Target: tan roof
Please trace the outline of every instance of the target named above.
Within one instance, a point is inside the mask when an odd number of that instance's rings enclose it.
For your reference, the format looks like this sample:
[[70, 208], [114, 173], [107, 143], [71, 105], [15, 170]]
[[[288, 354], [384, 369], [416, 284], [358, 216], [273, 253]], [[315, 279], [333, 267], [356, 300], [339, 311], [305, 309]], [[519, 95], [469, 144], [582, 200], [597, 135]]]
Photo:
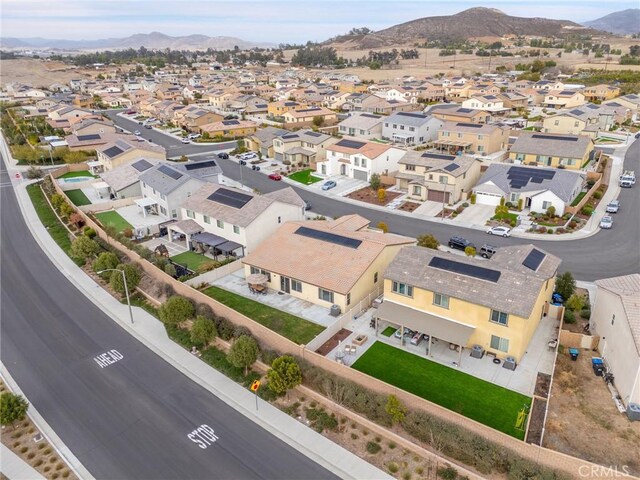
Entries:
[[358, 153], [363, 155], [370, 159], [376, 158], [391, 148], [391, 145], [387, 145], [373, 142], [359, 142], [365, 144], [359, 148], [353, 148], [340, 145], [341, 141], [326, 148], [326, 150], [349, 154], [353, 154]]
[[[359, 216], [351, 216], [345, 220], [325, 221], [287, 222], [283, 225], [243, 260], [244, 263], [264, 270], [282, 275], [341, 294], [347, 294], [362, 276], [372, 263], [383, 251], [387, 246], [409, 244], [416, 242], [412, 238], [366, 230], [354, 230], [356, 223], [362, 223]], [[303, 226], [316, 231], [325, 232], [360, 241], [356, 248], [296, 234], [296, 230]]]
[[595, 282], [597, 286], [605, 289], [619, 296], [626, 314], [627, 320], [638, 351], [640, 352], [640, 274], [633, 274], [622, 276], [599, 280]]

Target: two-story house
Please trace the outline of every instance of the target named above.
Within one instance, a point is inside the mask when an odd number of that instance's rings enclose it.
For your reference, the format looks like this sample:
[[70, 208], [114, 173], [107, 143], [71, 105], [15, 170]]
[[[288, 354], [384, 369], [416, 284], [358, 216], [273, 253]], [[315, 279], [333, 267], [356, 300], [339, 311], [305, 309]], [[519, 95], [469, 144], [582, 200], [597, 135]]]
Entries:
[[484, 95], [482, 96], [474, 96], [462, 102], [461, 106], [464, 108], [468, 108], [476, 110], [481, 110], [495, 114], [502, 113], [509, 110], [509, 108], [505, 107], [504, 102], [498, 95]]
[[206, 133], [211, 137], [228, 137], [235, 138], [248, 136], [256, 132], [258, 125], [256, 122], [249, 120], [223, 120], [217, 122], [206, 124], [199, 127], [199, 131], [203, 134]]
[[455, 122], [484, 123], [488, 123], [491, 119], [491, 114], [483, 110], [464, 108], [454, 104], [452, 105], [436, 105], [426, 108], [425, 112], [444, 121]]
[[511, 147], [508, 157], [515, 162], [526, 165], [541, 166], [579, 170], [590, 160], [595, 157], [594, 143], [592, 138], [582, 135], [560, 135], [522, 131]]
[[320, 118], [323, 125], [328, 125], [336, 122], [337, 116], [335, 112], [323, 107], [309, 107], [295, 110], [290, 110], [282, 115], [286, 124], [299, 124], [309, 126], [314, 123], [316, 118]]
[[273, 139], [273, 148], [274, 158], [289, 164], [299, 166], [310, 166], [315, 169], [316, 159], [324, 159], [326, 156], [326, 148], [339, 140], [338, 138], [325, 134], [308, 130], [300, 130], [296, 132], [289, 132]]
[[585, 95], [579, 91], [575, 90], [567, 90], [555, 91], [555, 90], [547, 93], [544, 98], [543, 103], [546, 107], [555, 108], [557, 109], [578, 107], [586, 103]]
[[456, 153], [460, 152], [479, 155], [490, 155], [506, 149], [508, 145], [510, 128], [497, 125], [461, 122], [445, 122], [442, 127], [438, 132], [438, 139], [433, 141], [434, 146], [449, 153]]
[[443, 121], [431, 115], [424, 114], [419, 112], [397, 112], [384, 119], [382, 130], [382, 138], [404, 146], [421, 145], [429, 143], [437, 138], [438, 132], [443, 125]]
[[138, 138], [121, 138], [100, 147], [96, 149], [97, 156], [97, 160], [102, 170], [107, 171], [125, 163], [142, 158], [150, 158], [160, 160], [166, 160], [166, 152], [164, 148], [158, 145], [151, 144], [145, 140]]
[[344, 120], [337, 124], [339, 133], [344, 136], [348, 136], [366, 139], [380, 138], [382, 135], [382, 127], [384, 116], [359, 112], [353, 112]]
[[251, 151], [260, 152], [263, 157], [274, 158], [273, 140], [278, 137], [289, 134], [290, 131], [271, 126], [269, 126], [258, 130], [253, 134], [244, 139], [244, 146]]
[[586, 87], [583, 91], [585, 98], [589, 101], [603, 101], [612, 99], [616, 97], [620, 94], [620, 88], [616, 86], [605, 84], [600, 84], [598, 85], [590, 86]]

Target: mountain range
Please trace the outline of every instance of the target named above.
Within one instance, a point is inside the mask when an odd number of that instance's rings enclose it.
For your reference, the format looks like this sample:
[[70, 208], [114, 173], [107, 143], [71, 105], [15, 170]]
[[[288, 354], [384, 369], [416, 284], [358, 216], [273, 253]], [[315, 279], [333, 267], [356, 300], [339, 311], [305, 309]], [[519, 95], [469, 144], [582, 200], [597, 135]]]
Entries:
[[598, 19], [586, 22], [584, 22], [584, 25], [592, 28], [616, 34], [620, 34], [624, 35], [629, 34], [640, 33], [640, 8], [633, 9], [629, 9], [612, 13]]
[[0, 38], [0, 47], [5, 48], [48, 49], [77, 50], [92, 50], [123, 49], [132, 48], [137, 49], [143, 46], [148, 49], [197, 50], [205, 50], [209, 48], [220, 50], [233, 49], [236, 45], [241, 49], [256, 47], [273, 47], [275, 44], [252, 42], [233, 37], [222, 36], [210, 37], [205, 35], [171, 36], [158, 32], [154, 32], [147, 34], [136, 34], [123, 38], [111, 38], [95, 40], [63, 40], [40, 38]]

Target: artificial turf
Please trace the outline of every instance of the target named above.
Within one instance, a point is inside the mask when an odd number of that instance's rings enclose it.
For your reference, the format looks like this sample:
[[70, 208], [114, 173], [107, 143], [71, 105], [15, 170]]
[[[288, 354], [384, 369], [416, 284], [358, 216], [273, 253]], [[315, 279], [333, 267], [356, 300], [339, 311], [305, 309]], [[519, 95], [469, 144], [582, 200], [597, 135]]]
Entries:
[[318, 182], [322, 180], [322, 178], [318, 177], [312, 175], [313, 170], [307, 169], [292, 174], [288, 176], [288, 178], [296, 181], [303, 184], [307, 185], [312, 184]]
[[381, 333], [381, 334], [387, 337], [391, 337], [397, 330], [397, 328], [391, 326], [387, 326]]
[[88, 205], [92, 203], [82, 191], [81, 189], [76, 189], [74, 190], [69, 190], [65, 192], [66, 195], [73, 204], [78, 206]]
[[195, 272], [201, 264], [214, 260], [201, 254], [196, 253], [191, 251], [188, 251], [171, 257], [171, 260]]
[[128, 228], [133, 229], [132, 225], [131, 225], [119, 214], [116, 211], [113, 210], [109, 211], [96, 213], [96, 217], [104, 227], [111, 226], [115, 228], [118, 232], [122, 232]]

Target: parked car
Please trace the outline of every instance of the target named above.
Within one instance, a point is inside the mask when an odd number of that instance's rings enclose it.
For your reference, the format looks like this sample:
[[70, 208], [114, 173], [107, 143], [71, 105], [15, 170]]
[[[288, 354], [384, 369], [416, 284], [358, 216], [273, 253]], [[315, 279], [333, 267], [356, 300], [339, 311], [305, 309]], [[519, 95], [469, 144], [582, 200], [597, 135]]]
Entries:
[[260, 171], [260, 167], [256, 165], [252, 165], [252, 170], [256, 171]]
[[329, 180], [324, 183], [321, 188], [326, 191], [327, 190], [329, 190], [337, 186], [337, 184], [335, 181], [331, 180]]
[[202, 134], [195, 133], [191, 133], [193, 134], [189, 134], [187, 138], [192, 139], [196, 139], [202, 136], [200, 135]]
[[509, 237], [510, 235], [511, 229], [507, 227], [499, 226], [495, 227], [492, 227], [487, 230], [487, 234], [494, 235], [498, 235], [504, 237]]
[[147, 129], [152, 129], [152, 125], [151, 124], [147, 124], [143, 126]]
[[221, 152], [217, 154], [217, 157], [221, 159], [229, 159], [229, 154], [225, 152]]
[[480, 249], [478, 253], [484, 258], [487, 259], [491, 258], [496, 252], [497, 251], [497, 247], [487, 244], [483, 244]]
[[611, 229], [613, 224], [613, 219], [611, 216], [607, 215], [601, 219], [600, 224], [600, 228], [603, 229]]
[[606, 210], [607, 213], [618, 213], [620, 205], [620, 204], [619, 200], [614, 200], [607, 205]]
[[139, 130], [135, 130], [137, 131], [134, 131], [134, 135], [139, 136], [141, 135], [141, 132]]
[[241, 160], [240, 159], [239, 164], [245, 166], [243, 165], [247, 165], [247, 162], [243, 160]]
[[423, 334], [419, 332], [416, 332], [412, 338], [410, 343], [413, 345], [418, 345], [422, 342], [423, 338]]
[[640, 138], [640, 132], [639, 132], [635, 134], [635, 138], [637, 139]]
[[475, 245], [471, 242], [463, 238], [458, 236], [455, 236], [450, 238], [448, 245], [450, 248], [462, 250], [464, 251], [467, 247], [471, 247], [475, 248]]
[[145, 123], [141, 121], [138, 121], [139, 126], [140, 125], [143, 125]]
[[305, 203], [305, 208], [304, 206], [305, 211], [307, 211], [311, 209], [311, 203], [307, 201], [303, 202]]
[[137, 113], [133, 110], [130, 110], [125, 113], [128, 115], [134, 115]]
[[247, 153], [240, 154], [238, 158], [242, 160], [249, 160], [255, 158], [257, 158], [257, 154], [253, 152], [247, 152]]
[[280, 175], [276, 173], [272, 173], [268, 175], [268, 178], [275, 181], [279, 181], [282, 179], [281, 175]]
[[187, 138], [182, 138], [181, 141], [183, 144], [189, 144], [191, 143], [189, 139]]

